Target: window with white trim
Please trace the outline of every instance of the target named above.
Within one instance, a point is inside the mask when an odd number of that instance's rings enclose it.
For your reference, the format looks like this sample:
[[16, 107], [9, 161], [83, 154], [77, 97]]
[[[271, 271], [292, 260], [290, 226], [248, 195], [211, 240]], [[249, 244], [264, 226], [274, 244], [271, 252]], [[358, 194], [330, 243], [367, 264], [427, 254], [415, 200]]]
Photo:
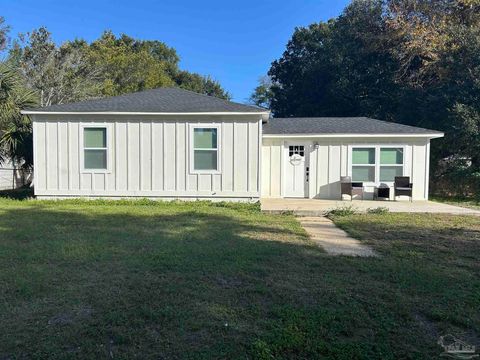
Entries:
[[396, 176], [403, 176], [404, 162], [404, 147], [384, 146], [363, 146], [361, 147], [353, 147], [351, 154], [351, 171], [352, 181], [357, 182], [368, 182], [372, 183], [389, 182], [393, 182]]
[[380, 148], [380, 159], [379, 182], [393, 182], [396, 176], [403, 176], [403, 172], [404, 154], [403, 148], [395, 148]]
[[305, 153], [304, 146], [302, 145], [296, 145], [294, 146], [289, 146], [289, 156], [291, 157], [296, 154], [300, 155], [300, 156], [304, 157]]
[[219, 161], [218, 132], [218, 127], [193, 127], [193, 170], [197, 172], [213, 172], [219, 170]]
[[83, 166], [85, 170], [107, 170], [107, 160], [108, 156], [107, 139], [107, 127], [83, 127], [83, 159], [84, 163]]
[[375, 160], [376, 150], [373, 146], [372, 148], [352, 148], [352, 181], [357, 182], [375, 182]]

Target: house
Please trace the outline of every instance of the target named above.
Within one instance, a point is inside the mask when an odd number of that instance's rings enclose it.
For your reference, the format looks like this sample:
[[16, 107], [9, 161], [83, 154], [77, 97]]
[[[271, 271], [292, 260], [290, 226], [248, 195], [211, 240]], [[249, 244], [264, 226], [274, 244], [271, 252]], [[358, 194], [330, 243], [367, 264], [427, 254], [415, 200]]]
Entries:
[[33, 124], [35, 179], [35, 194], [40, 198], [91, 197], [142, 197], [172, 199], [257, 200], [261, 197], [290, 197], [340, 199], [340, 176], [351, 175], [354, 181], [363, 181], [368, 195], [379, 185], [391, 185], [395, 176], [411, 176], [414, 200], [426, 200], [428, 196], [429, 158], [430, 140], [444, 135], [439, 132], [366, 118], [270, 118], [269, 111], [257, 107], [240, 104], [176, 88], [161, 88], [120, 96], [22, 111], [31, 117]]

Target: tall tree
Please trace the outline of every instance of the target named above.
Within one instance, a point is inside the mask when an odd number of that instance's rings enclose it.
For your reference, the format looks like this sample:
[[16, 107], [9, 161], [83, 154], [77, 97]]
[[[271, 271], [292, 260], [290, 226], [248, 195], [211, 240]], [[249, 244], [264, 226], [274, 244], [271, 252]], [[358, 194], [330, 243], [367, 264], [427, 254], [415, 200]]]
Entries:
[[100, 38], [90, 43], [80, 39], [65, 42], [59, 46], [55, 45], [47, 28], [40, 28], [20, 38], [10, 50], [9, 61], [20, 68], [29, 86], [39, 92], [41, 106], [82, 100], [90, 98], [116, 95], [164, 86], [177, 86], [194, 91], [223, 98], [229, 98], [229, 94], [215, 81], [210, 78], [186, 71], [182, 71], [178, 68], [179, 58], [175, 50], [159, 40], [138, 40], [124, 34], [117, 37], [110, 31], [104, 32]]
[[4, 62], [0, 64], [0, 127], [1, 131], [0, 142], [0, 163], [11, 160], [25, 168], [31, 168], [33, 165], [33, 155], [31, 123], [30, 119], [26, 116], [21, 114], [20, 110], [37, 105], [38, 98], [34, 91], [27, 89], [20, 74], [8, 64]]
[[99, 69], [102, 76], [101, 95], [114, 95], [164, 86], [177, 86], [200, 93], [229, 99], [229, 94], [223, 89], [219, 83], [208, 77], [186, 71], [181, 71], [178, 67], [179, 57], [174, 49], [159, 41], [143, 40], [135, 39], [124, 34], [117, 38], [111, 31], [106, 31], [99, 39], [90, 44], [88, 54], [92, 66]]
[[[173, 63], [167, 60], [171, 61], [172, 56], [165, 58], [162, 54], [158, 54], [153, 51], [151, 45], [158, 45], [154, 48], [159, 50], [158, 44], [155, 44], [138, 41], [126, 35], [121, 35], [118, 39], [112, 32], [107, 31], [97, 40], [92, 43], [88, 49], [88, 58], [92, 67], [100, 70], [101, 76], [101, 94], [104, 96], [110, 96], [164, 86], [172, 86], [175, 84], [171, 77], [171, 73], [176, 67], [177, 58], [173, 57]], [[165, 48], [166, 51], [174, 52], [174, 50]]]
[[5, 20], [1, 15], [0, 18], [0, 51], [2, 51], [6, 48], [7, 42], [7, 35], [9, 31], [10, 27], [5, 24]]
[[186, 71], [178, 71], [174, 73], [174, 80], [177, 85], [182, 88], [206, 95], [213, 96], [229, 100], [231, 97], [227, 91], [223, 89], [221, 85], [218, 81], [214, 80], [209, 76], [204, 76]]
[[248, 101], [251, 104], [265, 108], [270, 108], [270, 100], [272, 96], [271, 92], [272, 82], [268, 76], [264, 76], [259, 79], [259, 83], [250, 97]]
[[82, 41], [67, 42], [58, 48], [54, 43], [48, 30], [42, 27], [21, 38], [21, 42], [16, 43], [10, 53], [11, 62], [16, 64], [23, 74], [29, 87], [37, 91], [40, 97], [40, 107], [86, 99], [98, 95], [98, 82], [99, 70], [90, 66], [85, 55], [86, 43]]

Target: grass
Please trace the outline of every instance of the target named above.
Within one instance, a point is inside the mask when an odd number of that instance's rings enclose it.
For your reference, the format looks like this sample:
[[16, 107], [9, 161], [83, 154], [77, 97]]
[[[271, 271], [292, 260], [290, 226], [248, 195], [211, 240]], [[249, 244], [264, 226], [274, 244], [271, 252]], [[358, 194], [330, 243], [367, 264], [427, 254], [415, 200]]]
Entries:
[[480, 330], [480, 261], [480, 218], [431, 215], [374, 214], [331, 216], [339, 226], [375, 248], [382, 256], [378, 258], [330, 257], [309, 241], [296, 219], [291, 214], [273, 215], [261, 213], [256, 205], [192, 203], [156, 203], [148, 201], [68, 201], [50, 202], [9, 200], [1, 199], [0, 207], [0, 359], [20, 358], [81, 359], [101, 358], [236, 359], [294, 359], [317, 358], [346, 359], [429, 359], [437, 357], [442, 350], [436, 343], [440, 335], [450, 333], [478, 343]]
[[480, 210], [480, 198], [468, 197], [456, 197], [436, 196], [430, 196], [430, 200], [434, 201], [439, 202], [445, 203], [462, 207], [470, 208], [478, 210]]

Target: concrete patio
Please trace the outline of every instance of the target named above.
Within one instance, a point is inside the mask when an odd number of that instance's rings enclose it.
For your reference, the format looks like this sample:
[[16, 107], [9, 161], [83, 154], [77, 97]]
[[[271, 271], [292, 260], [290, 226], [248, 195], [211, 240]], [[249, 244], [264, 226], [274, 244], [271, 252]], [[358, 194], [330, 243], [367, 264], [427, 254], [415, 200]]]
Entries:
[[429, 201], [384, 201], [362, 200], [346, 201], [334, 200], [312, 199], [283, 199], [261, 198], [261, 209], [266, 212], [277, 213], [287, 211], [291, 211], [300, 216], [322, 216], [328, 211], [336, 208], [348, 206], [353, 206], [356, 211], [363, 212], [370, 208], [385, 207], [391, 212], [426, 213], [439, 213], [461, 215], [475, 215], [480, 216], [480, 211], [446, 204]]

